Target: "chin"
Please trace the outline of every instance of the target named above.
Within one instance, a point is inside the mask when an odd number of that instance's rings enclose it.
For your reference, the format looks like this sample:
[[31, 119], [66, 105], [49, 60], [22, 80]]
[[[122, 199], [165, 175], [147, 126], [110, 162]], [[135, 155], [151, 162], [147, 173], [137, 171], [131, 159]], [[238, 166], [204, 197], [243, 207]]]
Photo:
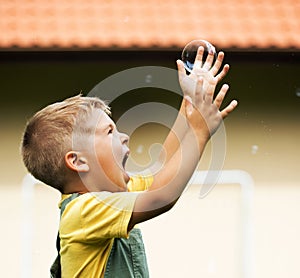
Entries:
[[130, 177], [127, 172], [124, 172], [124, 178], [126, 185], [129, 181], [130, 179]]

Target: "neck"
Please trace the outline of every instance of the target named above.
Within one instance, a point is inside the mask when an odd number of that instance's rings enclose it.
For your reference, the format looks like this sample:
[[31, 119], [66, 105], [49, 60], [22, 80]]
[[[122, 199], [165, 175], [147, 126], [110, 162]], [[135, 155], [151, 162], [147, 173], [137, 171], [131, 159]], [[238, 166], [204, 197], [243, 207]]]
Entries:
[[98, 180], [100, 179], [95, 180], [90, 177], [90, 175], [84, 175], [86, 176], [79, 177], [75, 177], [68, 182], [64, 187], [64, 191], [63, 194], [67, 194], [78, 193], [83, 194], [89, 192], [99, 192], [103, 191], [114, 192], [119, 192], [126, 191], [127, 189], [125, 185], [124, 188], [118, 186], [107, 180]]
[[83, 194], [89, 192], [88, 188], [84, 185], [82, 181], [73, 181], [68, 183], [64, 186], [64, 190], [63, 194], [67, 194], [78, 193]]

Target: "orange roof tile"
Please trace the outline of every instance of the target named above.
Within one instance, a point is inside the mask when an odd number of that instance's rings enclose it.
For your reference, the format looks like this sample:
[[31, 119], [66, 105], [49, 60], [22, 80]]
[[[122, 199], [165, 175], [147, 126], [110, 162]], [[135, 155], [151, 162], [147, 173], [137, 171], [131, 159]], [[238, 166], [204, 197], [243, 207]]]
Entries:
[[150, 0], [146, 1], [136, 0], [90, 0], [86, 1], [78, 0], [2, 0], [0, 5], [0, 48], [7, 49], [14, 47], [23, 48], [70, 48], [74, 47], [85, 48], [130, 48], [134, 47], [145, 48], [155, 47], [162, 48], [182, 47], [188, 42], [196, 38], [203, 38], [222, 48], [248, 48], [252, 47], [263, 48], [275, 47], [284, 49], [293, 48], [300, 48], [300, 0], [225, 0], [221, 1], [173, 0]]

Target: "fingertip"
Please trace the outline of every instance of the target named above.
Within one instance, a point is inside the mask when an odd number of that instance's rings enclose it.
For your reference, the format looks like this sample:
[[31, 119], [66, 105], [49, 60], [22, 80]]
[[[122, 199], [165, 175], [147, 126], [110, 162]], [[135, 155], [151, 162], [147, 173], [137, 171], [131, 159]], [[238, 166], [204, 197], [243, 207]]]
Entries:
[[203, 46], [199, 46], [197, 50], [197, 54], [195, 59], [198, 59], [196, 58], [201, 59], [202, 59], [203, 54], [205, 50]]
[[229, 85], [227, 84], [223, 84], [223, 88], [227, 91], [229, 89]]
[[221, 114], [223, 119], [227, 117], [236, 107], [238, 104], [237, 100], [232, 100], [230, 104], [223, 110], [222, 109]]
[[223, 51], [219, 51], [218, 54], [219, 57], [224, 57], [224, 55], [225, 55]]
[[223, 84], [219, 92], [220, 93], [223, 95], [226, 95], [229, 89], [229, 85], [227, 84]]
[[235, 108], [238, 104], [238, 101], [237, 100], [233, 100], [231, 103], [231, 106]]
[[178, 59], [176, 62], [177, 66], [178, 69], [182, 71], [184, 71], [184, 64], [182, 60]]

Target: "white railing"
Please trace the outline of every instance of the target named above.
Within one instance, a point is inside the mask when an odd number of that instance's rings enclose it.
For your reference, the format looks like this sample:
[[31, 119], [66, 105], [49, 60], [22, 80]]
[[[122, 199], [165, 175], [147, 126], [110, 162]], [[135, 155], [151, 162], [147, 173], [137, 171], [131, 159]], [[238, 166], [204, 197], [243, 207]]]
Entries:
[[[242, 274], [242, 278], [254, 278], [254, 248], [253, 225], [253, 208], [254, 186], [254, 182], [250, 174], [244, 171], [240, 170], [224, 170], [222, 171], [196, 171], [190, 180], [191, 184], [202, 185], [203, 187], [199, 194], [200, 198], [206, 195], [213, 187], [210, 183], [211, 178], [210, 180], [209, 176], [218, 176], [217, 183], [216, 185], [227, 184], [236, 184], [240, 186], [241, 190], [241, 212], [242, 220], [241, 218], [242, 238], [242, 263], [241, 268]], [[217, 180], [214, 177], [213, 180]]]

